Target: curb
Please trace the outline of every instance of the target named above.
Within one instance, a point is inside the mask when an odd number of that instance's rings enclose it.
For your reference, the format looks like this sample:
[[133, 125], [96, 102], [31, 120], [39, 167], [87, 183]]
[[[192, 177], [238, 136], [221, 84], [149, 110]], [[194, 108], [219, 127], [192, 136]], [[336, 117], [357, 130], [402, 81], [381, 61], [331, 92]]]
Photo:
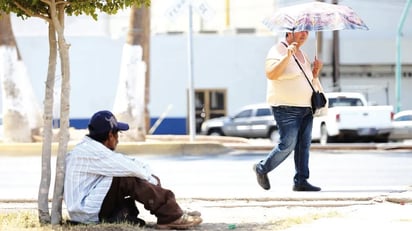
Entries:
[[[192, 197], [188, 198], [182, 197], [178, 197], [175, 199], [182, 201], [189, 201], [191, 200], [216, 202], [221, 201], [236, 201], [239, 203], [269, 203], [278, 206], [311, 206], [309, 207], [318, 206], [344, 206], [356, 204], [361, 205], [365, 205], [377, 203], [387, 202], [399, 204], [408, 204], [412, 203], [412, 191], [404, 190], [406, 191], [395, 193], [388, 193], [384, 195], [370, 194], [359, 194], [355, 193], [351, 195], [344, 196], [335, 194], [329, 194], [325, 195], [319, 194], [315, 196], [310, 193], [305, 194], [287, 195], [271, 197], [217, 197]], [[0, 200], [0, 207], [13, 207], [5, 205], [22, 204], [37, 204], [37, 199], [22, 198], [18, 199], [5, 198]], [[49, 202], [53, 201], [50, 197]]]
[[200, 155], [209, 154], [213, 155], [218, 154], [226, 154], [234, 150], [219, 143], [199, 142], [193, 142], [189, 143], [183, 142], [168, 142], [148, 143], [144, 143], [126, 142], [128, 143], [119, 144], [117, 148], [117, 152], [128, 154], [152, 154], [177, 155]]
[[[269, 151], [273, 149], [274, 145], [267, 142], [261, 143], [242, 138], [230, 137], [219, 137], [201, 136], [197, 137], [195, 141], [189, 141], [188, 136], [153, 135], [147, 137], [146, 142], [120, 142], [117, 147], [117, 151], [126, 154], [144, 154], [167, 155], [207, 155], [226, 154], [235, 151]], [[346, 151], [373, 150], [377, 151], [392, 150], [412, 150], [412, 144], [404, 143], [387, 143], [383, 144], [365, 143], [338, 143], [323, 145], [314, 142], [311, 146], [311, 150], [322, 151]], [[24, 156], [37, 156], [42, 154], [42, 142], [36, 142], [34, 143], [0, 143], [0, 156], [11, 156], [15, 157]], [[58, 142], [52, 142], [52, 155], [57, 155], [58, 149]], [[71, 140], [68, 144], [68, 150], [72, 149], [78, 142], [78, 140]]]
[[[234, 150], [217, 142], [190, 142], [192, 143], [184, 142], [124, 142], [119, 144], [116, 150], [118, 152], [126, 154], [154, 154], [158, 155], [162, 154], [167, 155], [201, 155], [210, 154], [212, 155], [229, 153]], [[14, 143], [8, 144], [4, 143], [0, 143], [0, 156], [24, 157], [25, 156], [41, 156], [42, 152], [42, 143]], [[58, 143], [52, 143], [52, 155], [56, 156], [58, 152]], [[70, 141], [68, 144], [68, 150], [72, 149], [77, 143]]]

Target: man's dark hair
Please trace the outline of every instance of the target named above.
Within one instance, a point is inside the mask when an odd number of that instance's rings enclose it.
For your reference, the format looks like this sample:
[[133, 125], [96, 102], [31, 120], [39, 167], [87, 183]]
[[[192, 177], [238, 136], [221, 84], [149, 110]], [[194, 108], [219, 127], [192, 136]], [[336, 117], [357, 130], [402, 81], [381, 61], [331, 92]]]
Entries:
[[[89, 137], [98, 142], [102, 143], [108, 139], [109, 135], [109, 133], [113, 132], [111, 129], [110, 131], [102, 133], [96, 133], [90, 132], [88, 135]], [[89, 131], [91, 131], [90, 125], [89, 127]]]

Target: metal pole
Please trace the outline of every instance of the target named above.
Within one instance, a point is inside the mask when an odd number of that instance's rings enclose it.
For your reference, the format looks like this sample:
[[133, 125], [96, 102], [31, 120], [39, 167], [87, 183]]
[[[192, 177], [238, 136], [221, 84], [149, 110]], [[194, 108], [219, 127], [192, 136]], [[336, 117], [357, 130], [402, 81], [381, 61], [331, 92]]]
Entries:
[[[341, 91], [340, 80], [340, 54], [339, 35], [339, 31], [333, 31], [332, 38], [333, 49], [332, 52], [332, 73], [333, 87], [333, 91], [339, 92]], [[338, 4], [338, 0], [333, 0], [332, 3], [334, 4]]]
[[225, 8], [226, 14], [226, 29], [229, 29], [230, 25], [230, 0], [226, 0]]
[[408, 0], [404, 8], [400, 21], [398, 25], [398, 28], [396, 40], [397, 49], [396, 62], [396, 97], [396, 112], [399, 112], [401, 109], [401, 76], [402, 72], [401, 69], [401, 43], [402, 29], [407, 16], [411, 4], [411, 0]]
[[[321, 60], [323, 59], [322, 55], [323, 51], [322, 47], [323, 45], [323, 32], [321, 31], [316, 31], [315, 38], [316, 41], [315, 46], [315, 55], [316, 59], [320, 59]], [[324, 0], [316, 0], [319, 2], [324, 2]]]
[[192, 36], [192, 5], [190, 2], [188, 5], [189, 22], [188, 27], [188, 64], [189, 86], [189, 92], [188, 90], [189, 104], [188, 106], [189, 110], [189, 128], [190, 142], [194, 141], [195, 137], [195, 128], [196, 130], [195, 123], [195, 111], [194, 90], [193, 69], [193, 57]]

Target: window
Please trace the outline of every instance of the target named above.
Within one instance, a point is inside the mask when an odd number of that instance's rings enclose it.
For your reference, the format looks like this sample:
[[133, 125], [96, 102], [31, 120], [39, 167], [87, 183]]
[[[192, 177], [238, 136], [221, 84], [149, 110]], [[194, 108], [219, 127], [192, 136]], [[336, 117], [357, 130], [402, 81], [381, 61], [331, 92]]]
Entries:
[[226, 89], [195, 89], [195, 106], [196, 114], [195, 112], [196, 120], [196, 132], [200, 132], [201, 125], [205, 120], [213, 118], [221, 117], [226, 115]]
[[257, 111], [256, 115], [257, 117], [262, 116], [268, 116], [272, 115], [272, 111], [268, 108], [259, 108]]
[[396, 121], [412, 121], [412, 115], [406, 115], [402, 116], [396, 119]]
[[240, 112], [234, 116], [235, 119], [242, 118], [246, 118], [251, 117], [252, 113], [252, 110], [250, 109], [246, 110]]
[[363, 104], [361, 100], [357, 98], [347, 98], [341, 97], [343, 98], [339, 98], [329, 99], [329, 108], [335, 107], [338, 106], [363, 106]]

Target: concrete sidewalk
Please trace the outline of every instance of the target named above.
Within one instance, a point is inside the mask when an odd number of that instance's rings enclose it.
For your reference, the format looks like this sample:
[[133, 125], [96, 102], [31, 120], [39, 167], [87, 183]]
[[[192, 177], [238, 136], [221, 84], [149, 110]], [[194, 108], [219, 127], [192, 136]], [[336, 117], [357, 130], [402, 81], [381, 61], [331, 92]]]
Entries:
[[[184, 207], [189, 207], [201, 210], [204, 218], [204, 224], [194, 230], [225, 230], [234, 228], [238, 230], [258, 230], [262, 231], [275, 230], [303, 231], [312, 230], [349, 230], [374, 229], [411, 230], [412, 224], [412, 188], [407, 188], [387, 193], [375, 192], [371, 189], [369, 193], [339, 193], [327, 192], [313, 193], [283, 192], [264, 197], [258, 195], [242, 198], [221, 198], [213, 197], [185, 198], [177, 198]], [[189, 143], [188, 136], [148, 136], [146, 142], [119, 142], [118, 151], [127, 154], [197, 155], [204, 155], [223, 154], [235, 151], [256, 151], [265, 152], [270, 150], [274, 147], [269, 141], [260, 139], [250, 140], [241, 138], [197, 136], [195, 141]], [[412, 145], [408, 143], [372, 144], [331, 144], [324, 146], [317, 144], [312, 144], [312, 150], [330, 150], [334, 151], [365, 150], [412, 150]], [[17, 144], [4, 144], [0, 145], [0, 155], [13, 156], [41, 156], [41, 143]], [[37, 205], [34, 197], [29, 198], [21, 198], [14, 200], [10, 198], [0, 198], [0, 212], [8, 212], [26, 210], [36, 211]], [[152, 215], [142, 213], [143, 218], [150, 222], [154, 219]], [[69, 149], [79, 141], [80, 137], [70, 140]], [[53, 155], [57, 153], [57, 143], [53, 143]], [[296, 220], [293, 224], [283, 225], [289, 220]], [[283, 224], [282, 228], [277, 227]]]
[[[385, 230], [408, 231], [412, 228], [412, 213], [411, 192], [407, 191], [384, 197], [366, 197], [331, 198], [319, 197], [317, 193], [303, 193], [301, 197], [291, 198], [286, 196], [273, 198], [192, 198], [176, 198], [183, 208], [195, 209], [201, 211], [204, 222], [192, 230], [211, 230], [215, 231], [232, 229], [246, 231], [254, 230], [259, 231], [280, 230], [295, 231], [364, 230]], [[37, 211], [37, 205], [35, 201], [18, 202], [0, 202], [0, 212], [31, 211]], [[138, 204], [140, 212], [139, 217], [145, 220], [150, 225], [156, 222], [155, 217]], [[143, 230], [151, 230], [150, 227]], [[64, 209], [63, 214], [67, 214]]]

